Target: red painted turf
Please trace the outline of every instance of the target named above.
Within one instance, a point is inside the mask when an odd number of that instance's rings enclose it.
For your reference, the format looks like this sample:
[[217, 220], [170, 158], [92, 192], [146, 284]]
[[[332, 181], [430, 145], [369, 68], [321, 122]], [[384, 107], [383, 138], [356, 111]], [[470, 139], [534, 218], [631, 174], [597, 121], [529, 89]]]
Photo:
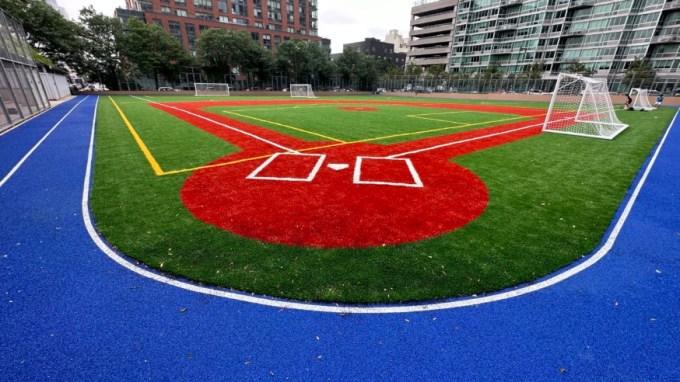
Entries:
[[[368, 247], [412, 242], [434, 237], [461, 227], [478, 217], [485, 209], [488, 202], [488, 192], [482, 180], [465, 168], [450, 162], [449, 158], [520, 139], [540, 133], [540, 126], [408, 156], [423, 184], [423, 188], [378, 184], [357, 184], [353, 182], [357, 156], [383, 157], [506, 131], [538, 123], [538, 117], [529, 122], [517, 123], [392, 145], [348, 144], [310, 152], [327, 156], [318, 172], [311, 181], [274, 180], [261, 178], [287, 178], [306, 179], [319, 157], [279, 156], [252, 179], [246, 178], [264, 163], [266, 159], [198, 170], [188, 178], [181, 190], [181, 197], [188, 210], [201, 220], [239, 235], [273, 243], [327, 248]], [[242, 152], [219, 159], [212, 165], [284, 151], [268, 144], [179, 110], [186, 110], [258, 136], [295, 150], [323, 146], [324, 142], [306, 142], [266, 129], [200, 110], [209, 106], [242, 106], [311, 103], [307, 101], [255, 101], [180, 103], [168, 105], [179, 109], [171, 109], [159, 104], [153, 105], [242, 148]], [[403, 161], [385, 161], [363, 160], [361, 182], [413, 184], [415, 180]], [[456, 105], [398, 102], [364, 102], [378, 105], [383, 104], [469, 110], [531, 116], [543, 114], [545, 110], [473, 105]], [[314, 104], [343, 102], [316, 100]], [[333, 170], [328, 164], [342, 165]]]

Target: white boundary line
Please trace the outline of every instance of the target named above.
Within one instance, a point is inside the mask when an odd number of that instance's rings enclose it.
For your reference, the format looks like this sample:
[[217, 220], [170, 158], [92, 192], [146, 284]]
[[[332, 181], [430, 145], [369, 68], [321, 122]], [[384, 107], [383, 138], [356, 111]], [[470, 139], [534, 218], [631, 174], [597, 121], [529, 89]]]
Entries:
[[86, 100], [90, 96], [87, 96], [71, 108], [50, 130], [38, 141], [10, 171], [5, 177], [0, 180], [0, 187], [2, 187], [16, 172], [33, 153], [48, 137], [79, 105]]
[[[276, 153], [268, 159], [254, 171], [245, 178], [250, 179], [267, 180], [282, 181], [287, 181], [310, 182], [313, 180], [321, 167], [327, 155], [321, 154], [312, 154], [290, 153]], [[302, 156], [319, 157], [313, 168], [306, 178], [289, 178], [267, 177], [261, 177], [257, 176], [259, 173], [278, 157], [282, 155], [293, 156]]]
[[83, 217], [86, 228], [95, 244], [112, 260], [127, 269], [144, 277], [189, 291], [250, 303], [282, 309], [291, 309], [316, 312], [347, 314], [375, 314], [408, 313], [431, 311], [467, 307], [509, 299], [538, 291], [559, 283], [591, 267], [604, 257], [612, 248], [635, 203], [640, 192], [680, 112], [679, 110], [664, 135], [624, 209], [603, 246], [586, 260], [564, 271], [532, 285], [479, 297], [474, 297], [422, 304], [383, 306], [351, 306], [317, 304], [283, 300], [196, 285], [190, 282], [171, 278], [167, 276], [153, 272], [134, 264], [109, 247], [99, 235], [93, 225], [89, 211], [89, 197], [94, 145], [95, 122], [97, 113], [95, 109], [83, 191], [82, 204]]
[[[386, 185], [392, 186], [413, 187], [421, 188], [424, 187], [422, 182], [410, 159], [408, 158], [375, 157], [357, 156], [353, 178], [353, 183], [358, 184], [363, 184]], [[363, 159], [378, 160], [400, 161], [404, 161], [409, 169], [414, 183], [400, 183], [392, 182], [370, 181], [361, 180], [361, 167]]]

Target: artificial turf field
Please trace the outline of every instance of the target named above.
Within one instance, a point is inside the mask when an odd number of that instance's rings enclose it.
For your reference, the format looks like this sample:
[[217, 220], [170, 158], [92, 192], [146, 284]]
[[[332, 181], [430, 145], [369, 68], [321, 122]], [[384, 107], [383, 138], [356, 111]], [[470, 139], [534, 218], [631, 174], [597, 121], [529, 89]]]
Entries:
[[225, 98], [212, 100], [170, 97], [102, 97], [98, 107], [96, 155], [91, 205], [99, 231], [116, 249], [158, 270], [195, 281], [264, 295], [311, 301], [354, 303], [379, 303], [425, 301], [490, 292], [530, 282], [566, 266], [592, 251], [602, 238], [631, 182], [673, 116], [673, 110], [662, 109], [649, 113], [619, 113], [620, 120], [632, 126], [612, 141], [539, 133], [547, 104], [455, 104], [445, 101], [377, 97], [293, 101], [286, 99]]

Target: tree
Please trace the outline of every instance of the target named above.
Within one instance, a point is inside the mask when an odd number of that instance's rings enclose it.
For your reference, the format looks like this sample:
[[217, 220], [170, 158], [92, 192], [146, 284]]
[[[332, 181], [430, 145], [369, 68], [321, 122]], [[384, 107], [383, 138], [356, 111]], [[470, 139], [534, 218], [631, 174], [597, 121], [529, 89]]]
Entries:
[[426, 73], [428, 75], [435, 78], [439, 77], [445, 73], [445, 65], [441, 64], [436, 64], [438, 65], [432, 65], [427, 68]]
[[405, 74], [413, 76], [414, 75], [418, 75], [422, 74], [423, 70], [424, 69], [420, 66], [416, 65], [412, 63], [410, 63], [406, 66], [405, 70]]
[[545, 70], [545, 61], [538, 61], [540, 62], [535, 62], [530, 65], [524, 67], [523, 74], [527, 79], [532, 80], [537, 80], [542, 79], [543, 74]]
[[655, 70], [651, 67], [649, 63], [643, 59], [635, 58], [629, 65], [624, 74], [624, 77], [622, 83], [626, 86], [640, 88], [646, 88], [652, 85], [654, 79], [656, 74]]
[[133, 64], [141, 73], [154, 79], [158, 87], [161, 75], [172, 82], [176, 81], [182, 67], [186, 66], [191, 60], [178, 39], [172, 36], [158, 26], [145, 24], [135, 18], [131, 18], [121, 37], [120, 46], [121, 54]]
[[[213, 81], [223, 82], [220, 77], [226, 74], [230, 76], [240, 69], [252, 69], [248, 67], [254, 62], [260, 63], [256, 65], [261, 69], [261, 65], [265, 65], [265, 59], [259, 45], [253, 41], [251, 37], [243, 31], [237, 31], [212, 28], [203, 31], [197, 42], [197, 55], [200, 64], [208, 76]], [[247, 74], [248, 70], [244, 70]]]
[[66, 19], [43, 0], [0, 0], [0, 7], [22, 24], [26, 34], [26, 38], [31, 47], [42, 56], [47, 58], [54, 63], [64, 63], [77, 70], [82, 66], [83, 59], [82, 55], [83, 49], [82, 36], [82, 29], [78, 24]]
[[589, 77], [596, 73], [596, 72], [597, 71], [587, 67], [585, 64], [581, 63], [577, 60], [575, 60], [570, 63], [567, 67], [567, 72], [572, 73], [580, 74], [584, 76]]
[[104, 84], [110, 89], [118, 89], [118, 74], [121, 62], [120, 58], [119, 45], [116, 39], [120, 39], [122, 34], [122, 26], [119, 20], [115, 18], [105, 16], [97, 11], [91, 6], [81, 9], [79, 19], [84, 31], [82, 37], [87, 48], [84, 54], [84, 60], [80, 74], [89, 77], [91, 82], [98, 82]]
[[287, 41], [278, 46], [276, 56], [280, 69], [287, 72], [292, 84], [300, 82], [300, 78], [307, 77], [310, 71], [306, 64], [309, 62], [310, 54], [307, 43], [299, 39], [295, 38]]
[[501, 79], [502, 77], [501, 69], [500, 64], [496, 62], [492, 62], [483, 70], [482, 74], [482, 78], [486, 80], [492, 80]]

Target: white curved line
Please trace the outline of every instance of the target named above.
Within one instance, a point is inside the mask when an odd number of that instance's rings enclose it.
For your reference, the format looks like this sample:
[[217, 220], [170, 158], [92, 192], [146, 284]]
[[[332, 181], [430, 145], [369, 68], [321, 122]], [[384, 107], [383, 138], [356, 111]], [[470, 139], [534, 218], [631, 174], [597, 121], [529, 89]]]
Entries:
[[291, 309], [316, 312], [347, 314], [378, 314], [422, 312], [467, 307], [509, 299], [531, 293], [549, 287], [565, 280], [581, 272], [595, 264], [605, 256], [613, 246], [636, 201], [639, 194], [680, 112], [679, 110], [666, 132], [620, 217], [605, 243], [600, 249], [586, 260], [567, 270], [535, 284], [511, 290], [479, 297], [462, 298], [448, 301], [420, 304], [384, 306], [366, 306], [308, 303], [284, 300], [207, 287], [186, 281], [174, 279], [164, 275], [156, 273], [132, 263], [109, 247], [98, 234], [93, 226], [88, 206], [94, 145], [95, 122], [97, 113], [95, 109], [84, 184], [82, 202], [83, 219], [88, 233], [97, 246], [110, 258], [117, 263], [133, 272], [156, 281], [190, 291], [234, 300], [283, 309]]

